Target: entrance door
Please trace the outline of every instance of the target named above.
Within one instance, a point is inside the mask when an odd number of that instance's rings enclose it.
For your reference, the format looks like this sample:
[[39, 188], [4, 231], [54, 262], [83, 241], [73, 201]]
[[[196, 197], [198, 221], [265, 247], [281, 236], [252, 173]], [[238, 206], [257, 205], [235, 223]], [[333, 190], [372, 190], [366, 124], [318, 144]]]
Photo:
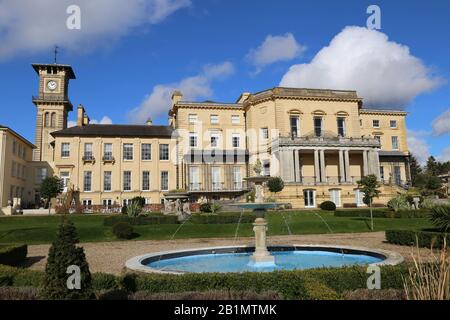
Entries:
[[315, 195], [315, 191], [313, 190], [304, 190], [304, 199], [305, 207], [308, 208], [312, 208], [316, 207]]

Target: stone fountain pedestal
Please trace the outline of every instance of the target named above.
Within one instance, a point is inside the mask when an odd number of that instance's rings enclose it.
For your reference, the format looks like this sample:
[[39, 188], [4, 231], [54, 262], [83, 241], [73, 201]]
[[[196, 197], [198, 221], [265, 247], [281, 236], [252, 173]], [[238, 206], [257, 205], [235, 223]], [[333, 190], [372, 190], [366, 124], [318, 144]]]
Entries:
[[258, 265], [271, 265], [275, 264], [275, 258], [270, 253], [267, 249], [266, 238], [267, 222], [264, 218], [260, 217], [255, 220], [253, 224], [254, 227], [253, 230], [255, 234], [255, 249], [254, 253], [251, 257], [251, 263]]

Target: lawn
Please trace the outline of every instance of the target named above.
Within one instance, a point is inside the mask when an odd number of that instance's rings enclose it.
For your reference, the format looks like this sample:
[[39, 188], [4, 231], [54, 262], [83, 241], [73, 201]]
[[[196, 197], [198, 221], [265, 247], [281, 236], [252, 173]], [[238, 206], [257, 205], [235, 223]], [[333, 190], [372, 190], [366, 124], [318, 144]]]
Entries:
[[[316, 211], [301, 211], [297, 212], [272, 212], [267, 215], [269, 226], [268, 235], [289, 235], [289, 229], [292, 235], [307, 234], [315, 234], [336, 233], [369, 232], [369, 220], [365, 218], [343, 217], [334, 217], [332, 212]], [[55, 237], [57, 226], [62, 217], [58, 216], [47, 216], [29, 217], [0, 217], [0, 244], [19, 243], [36, 244], [51, 243]], [[110, 227], [103, 226], [104, 215], [90, 215], [78, 216], [74, 215], [69, 217], [76, 225], [81, 242], [116, 241]], [[187, 222], [180, 229], [174, 239], [186, 238], [234, 237], [236, 230], [237, 224], [195, 224]], [[133, 240], [169, 240], [180, 225], [161, 224], [163, 225], [143, 225], [134, 227], [135, 232], [140, 235]], [[375, 231], [382, 231], [390, 229], [408, 229], [425, 228], [431, 226], [427, 219], [419, 218], [411, 219], [375, 218]], [[252, 224], [240, 224], [238, 232], [239, 237], [253, 236]]]

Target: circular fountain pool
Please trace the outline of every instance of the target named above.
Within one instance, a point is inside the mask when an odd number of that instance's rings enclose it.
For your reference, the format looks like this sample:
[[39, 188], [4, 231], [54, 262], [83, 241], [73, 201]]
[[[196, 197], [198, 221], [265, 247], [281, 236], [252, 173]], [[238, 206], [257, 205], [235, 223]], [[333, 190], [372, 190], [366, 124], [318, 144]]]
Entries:
[[135, 257], [127, 261], [126, 265], [130, 270], [149, 272], [178, 273], [221, 272], [268, 272], [278, 270], [285, 270], [306, 269], [324, 267], [340, 267], [354, 265], [365, 265], [374, 264], [379, 265], [388, 264], [392, 265], [400, 263], [404, 259], [396, 253], [380, 250], [371, 250], [363, 248], [329, 246], [296, 245], [292, 246], [275, 246], [267, 248], [275, 259], [275, 264], [253, 264], [250, 258], [255, 248], [246, 246], [234, 247], [222, 247], [163, 252]]

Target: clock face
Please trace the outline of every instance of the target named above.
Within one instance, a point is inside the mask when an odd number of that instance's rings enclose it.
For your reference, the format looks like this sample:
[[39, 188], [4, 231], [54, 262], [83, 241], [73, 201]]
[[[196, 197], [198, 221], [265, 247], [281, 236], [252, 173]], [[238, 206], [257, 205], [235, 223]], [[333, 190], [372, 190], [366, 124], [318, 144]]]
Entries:
[[53, 80], [47, 82], [47, 86], [49, 90], [54, 91], [57, 87], [57, 82]]

